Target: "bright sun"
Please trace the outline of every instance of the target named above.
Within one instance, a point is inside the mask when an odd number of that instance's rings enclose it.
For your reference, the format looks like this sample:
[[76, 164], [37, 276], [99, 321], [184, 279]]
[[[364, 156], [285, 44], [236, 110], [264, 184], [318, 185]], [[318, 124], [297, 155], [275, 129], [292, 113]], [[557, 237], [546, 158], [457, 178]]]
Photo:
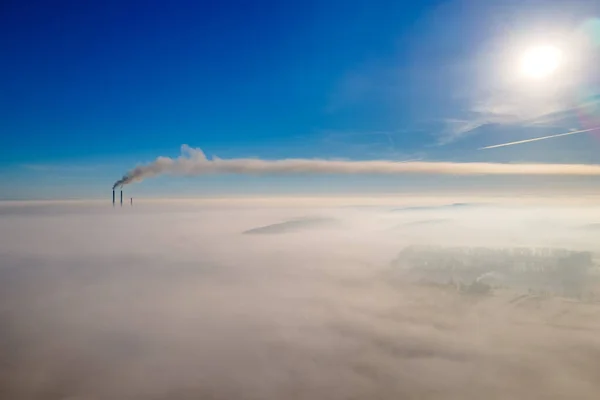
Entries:
[[524, 52], [521, 59], [521, 71], [525, 76], [536, 79], [543, 79], [553, 74], [558, 68], [561, 62], [562, 57], [562, 53], [557, 47], [546, 45], [531, 48]]

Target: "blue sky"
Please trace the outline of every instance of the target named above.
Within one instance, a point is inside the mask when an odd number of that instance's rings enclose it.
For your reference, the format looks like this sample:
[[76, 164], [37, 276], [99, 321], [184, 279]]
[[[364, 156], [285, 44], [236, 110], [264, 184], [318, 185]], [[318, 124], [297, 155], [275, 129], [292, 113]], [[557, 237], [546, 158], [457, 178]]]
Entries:
[[[477, 147], [600, 125], [597, 102], [600, 35], [597, 22], [600, 6], [593, 1], [224, 1], [121, 1], [4, 1], [0, 12], [0, 198], [104, 197], [113, 182], [130, 168], [161, 155], [176, 156], [184, 143], [221, 157], [386, 159], [399, 160], [418, 158], [430, 161], [555, 162], [600, 163], [600, 142], [595, 132], [485, 152], [477, 151]], [[141, 195], [158, 196], [258, 193], [317, 193], [328, 190], [391, 191], [398, 186], [437, 185], [438, 177], [255, 177], [215, 176], [148, 180], [130, 188]], [[513, 83], [508, 77], [516, 64], [513, 53], [523, 46], [535, 43], [552, 43], [568, 52], [568, 61], [557, 76], [544, 83]]]

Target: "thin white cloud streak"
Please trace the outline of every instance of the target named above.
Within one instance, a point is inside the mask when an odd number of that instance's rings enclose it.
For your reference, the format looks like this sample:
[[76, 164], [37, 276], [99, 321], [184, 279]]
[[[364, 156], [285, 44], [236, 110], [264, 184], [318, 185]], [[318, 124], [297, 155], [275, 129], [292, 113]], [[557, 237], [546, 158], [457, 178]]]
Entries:
[[478, 119], [469, 120], [461, 119], [446, 119], [444, 123], [446, 127], [438, 139], [437, 144], [441, 146], [449, 144], [473, 132], [491, 122], [490, 120], [478, 118]]
[[423, 174], [456, 175], [552, 175], [595, 176], [600, 175], [600, 165], [576, 164], [509, 164], [493, 163], [419, 162], [415, 161], [399, 162], [382, 160], [362, 161], [347, 161], [316, 159], [295, 159], [267, 160], [242, 158], [236, 159], [221, 159], [215, 156], [209, 161], [202, 151], [183, 144], [181, 149], [182, 153], [178, 158], [158, 157], [154, 162], [136, 167], [127, 173], [114, 184], [114, 188], [164, 174], [188, 176], [210, 174], [370, 174]]
[[583, 130], [574, 131], [558, 134], [541, 137], [523, 140], [494, 145], [479, 148], [479, 150], [483, 150], [496, 148], [514, 145], [527, 143], [559, 137], [571, 135], [588, 132], [598, 130], [600, 129], [600, 127], [593, 128]]

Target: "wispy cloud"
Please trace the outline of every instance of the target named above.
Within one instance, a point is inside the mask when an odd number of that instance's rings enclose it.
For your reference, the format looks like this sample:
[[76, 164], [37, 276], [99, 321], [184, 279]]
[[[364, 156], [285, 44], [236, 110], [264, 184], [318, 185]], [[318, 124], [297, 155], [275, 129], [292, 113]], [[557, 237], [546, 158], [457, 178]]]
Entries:
[[488, 146], [480, 148], [479, 150], [491, 149], [496, 148], [509, 146], [533, 142], [543, 140], [559, 137], [567, 136], [577, 134], [600, 130], [600, 127], [595, 127], [595, 128], [573, 131], [552, 135], [523, 140], [517, 141]]
[[443, 121], [445, 126], [443, 132], [438, 136], [437, 145], [443, 145], [451, 143], [465, 136], [483, 126], [491, 122], [486, 119], [475, 119], [471, 120], [465, 119], [458, 119], [450, 118]]
[[446, 127], [438, 137], [438, 145], [445, 145], [464, 138], [469, 135], [474, 134], [482, 127], [494, 124], [510, 126], [556, 128], [561, 129], [575, 129], [569, 127], [580, 123], [580, 114], [591, 114], [590, 109], [600, 105], [600, 99], [591, 99], [576, 105], [557, 102], [528, 103], [527, 99], [514, 99], [506, 98], [502, 100], [491, 100], [475, 105], [470, 112], [473, 118], [457, 119], [450, 118], [443, 121]]

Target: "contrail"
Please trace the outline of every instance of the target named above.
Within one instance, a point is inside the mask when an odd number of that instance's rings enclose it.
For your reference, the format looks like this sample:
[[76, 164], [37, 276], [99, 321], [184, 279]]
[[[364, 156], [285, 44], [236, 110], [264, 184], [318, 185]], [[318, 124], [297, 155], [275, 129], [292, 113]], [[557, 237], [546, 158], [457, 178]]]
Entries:
[[489, 146], [479, 148], [478, 150], [482, 150], [495, 148], [514, 145], [542, 140], [558, 137], [571, 135], [575, 134], [588, 132], [600, 129], [600, 127], [596, 127], [594, 128], [586, 129], [584, 130], [574, 131], [558, 134], [547, 136], [530, 139], [500, 144]]
[[208, 159], [200, 149], [195, 149], [183, 144], [180, 156], [176, 158], [160, 157], [148, 164], [138, 166], [128, 172], [114, 184], [114, 188], [164, 174], [188, 176], [210, 174], [427, 174], [450, 175], [560, 175], [583, 176], [600, 176], [600, 165], [592, 164], [519, 164], [485, 163], [429, 162], [408, 160], [403, 162], [381, 160], [361, 161], [349, 161], [314, 159], [289, 159], [273, 160], [251, 159], [222, 159], [215, 157]]

